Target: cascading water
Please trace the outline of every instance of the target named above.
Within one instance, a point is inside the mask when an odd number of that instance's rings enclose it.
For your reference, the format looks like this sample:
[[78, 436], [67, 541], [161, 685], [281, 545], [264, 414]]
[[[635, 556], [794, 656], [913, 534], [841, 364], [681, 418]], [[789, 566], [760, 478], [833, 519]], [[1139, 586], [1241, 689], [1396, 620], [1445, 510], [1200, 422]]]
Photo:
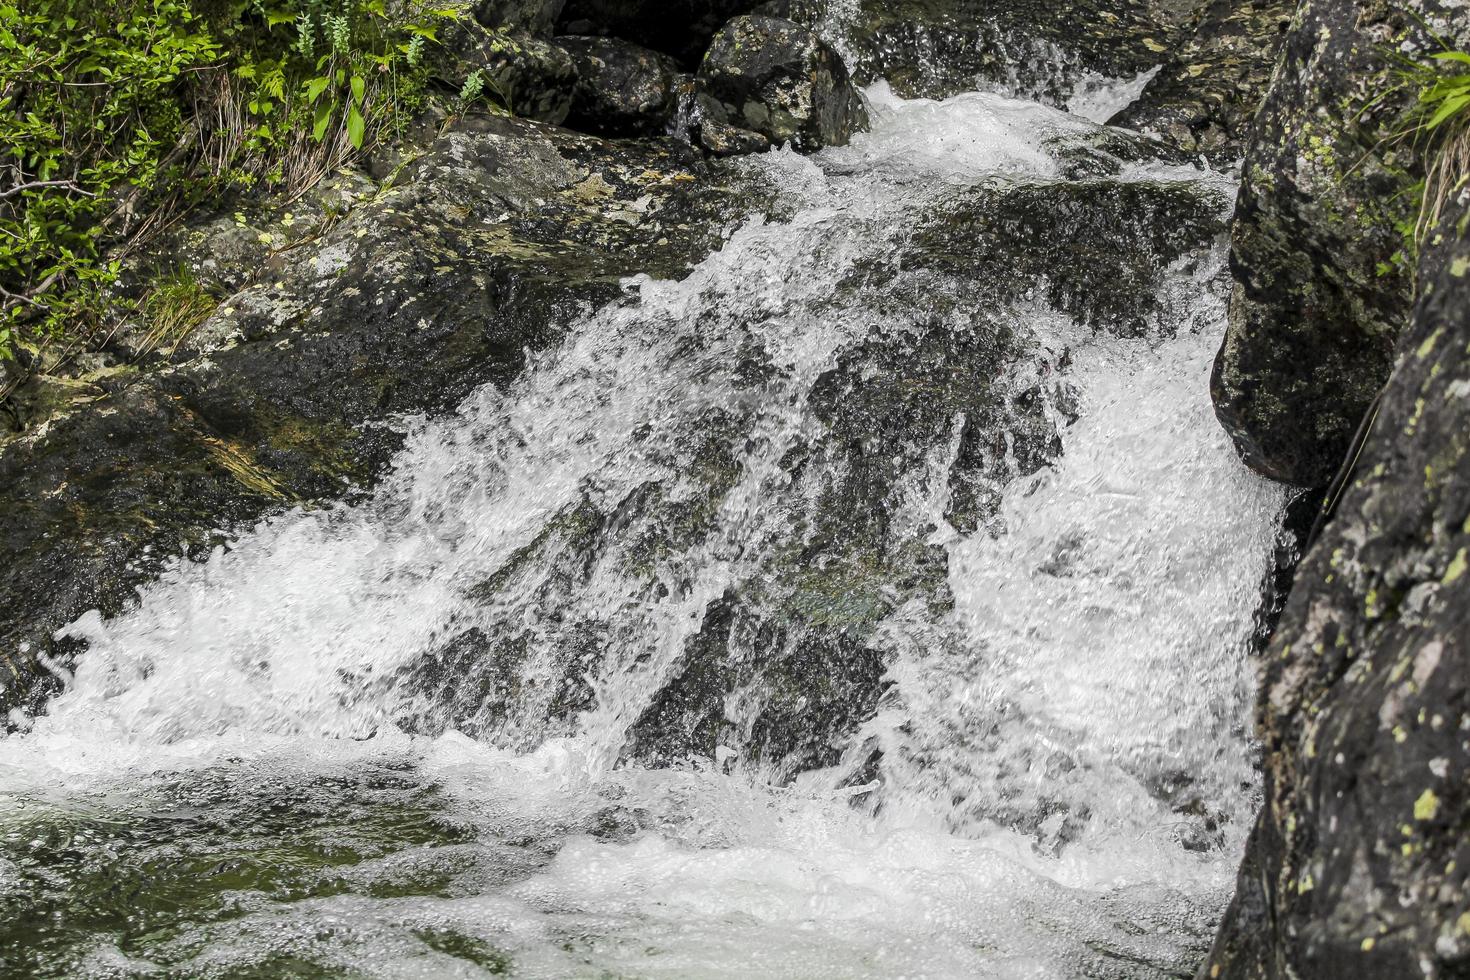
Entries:
[[508, 391], [480, 390], [450, 419], [415, 420], [392, 474], [366, 503], [277, 516], [202, 563], [179, 565], [116, 620], [87, 615], [69, 629], [90, 645], [75, 678], [29, 731], [0, 741], [0, 895], [11, 964], [42, 974], [640, 977], [1135, 977], [1188, 975], [1225, 901], [1252, 803], [1246, 651], [1283, 499], [1239, 465], [1211, 416], [1206, 380], [1223, 321], [1218, 244], [1173, 249], [1142, 317], [1066, 292], [1061, 269], [1003, 273], [963, 252], [978, 226], [1019, 235], [1014, 202], [1110, 200], [1132, 187], [1218, 213], [1233, 190], [1217, 174], [1136, 163], [1080, 180], [1070, 154], [1101, 131], [1056, 111], [987, 95], [906, 104], [875, 88], [875, 131], [811, 160], [780, 152], [744, 164], [779, 191], [770, 214], [752, 217], [683, 282], [629, 281], [624, 300], [581, 320]]

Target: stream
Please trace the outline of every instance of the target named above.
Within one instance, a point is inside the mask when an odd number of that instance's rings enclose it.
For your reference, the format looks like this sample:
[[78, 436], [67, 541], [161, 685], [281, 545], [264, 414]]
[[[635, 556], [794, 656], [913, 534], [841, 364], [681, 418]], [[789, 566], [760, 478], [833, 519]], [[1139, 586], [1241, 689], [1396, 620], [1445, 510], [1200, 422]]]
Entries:
[[[66, 630], [90, 647], [48, 712], [0, 742], [0, 973], [98, 977], [1152, 978], [1193, 976], [1229, 896], [1255, 804], [1249, 653], [1285, 495], [1241, 466], [1211, 412], [1207, 378], [1225, 323], [1223, 220], [1236, 192], [1229, 176], [1114, 150], [1091, 120], [999, 94], [907, 101], [872, 87], [873, 131], [808, 159], [785, 151], [723, 164], [772, 189], [769, 206], [733, 222], [725, 244], [681, 281], [627, 280], [623, 299], [579, 319], [508, 388], [475, 391], [450, 417], [402, 419], [408, 442], [367, 500], [275, 516], [202, 561], [178, 563], [119, 618], [85, 615]], [[1088, 233], [1115, 219], [1159, 252], [1139, 260], [1128, 237]], [[1107, 117], [1106, 92], [1089, 91], [1088, 116]]]

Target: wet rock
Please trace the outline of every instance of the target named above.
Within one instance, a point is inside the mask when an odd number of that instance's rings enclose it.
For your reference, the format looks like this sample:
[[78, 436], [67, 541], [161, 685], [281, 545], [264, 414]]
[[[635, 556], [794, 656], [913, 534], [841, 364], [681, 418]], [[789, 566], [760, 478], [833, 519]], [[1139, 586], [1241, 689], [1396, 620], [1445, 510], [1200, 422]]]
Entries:
[[573, 56], [579, 78], [567, 124], [582, 131], [615, 136], [657, 135], [666, 131], [677, 110], [682, 77], [678, 65], [672, 58], [628, 42], [609, 38], [561, 37], [555, 42]]
[[867, 127], [866, 110], [838, 53], [808, 29], [789, 21], [764, 17], [740, 17], [729, 22], [714, 38], [696, 77], [701, 145], [719, 155], [753, 152], [790, 143], [798, 151], [811, 152], [828, 145], [846, 145], [852, 134]]
[[478, 75], [484, 96], [514, 115], [555, 124], [565, 122], [571, 110], [578, 79], [576, 68], [571, 55], [561, 47], [521, 31], [485, 27], [474, 21], [462, 18], [446, 27], [436, 54], [435, 75], [454, 90], [459, 90], [471, 75]]
[[1214, 0], [1201, 10], [1188, 38], [1178, 50], [1171, 51], [1159, 74], [1152, 78], [1139, 99], [1108, 121], [1112, 125], [1159, 133], [1187, 152], [1202, 154], [1218, 165], [1231, 164], [1242, 155], [1250, 125], [1269, 85], [1280, 45], [1297, 5], [1289, 0]]
[[719, 241], [726, 218], [743, 212], [751, 193], [734, 182], [702, 179], [704, 165], [688, 147], [672, 142], [617, 145], [507, 117], [472, 115], [460, 120], [387, 187], [315, 238], [298, 242], [280, 275], [266, 277], [226, 300], [201, 328], [220, 341], [209, 354], [163, 370], [126, 372], [97, 384], [96, 396], [0, 448], [0, 495], [7, 501], [0, 545], [0, 710], [39, 706], [57, 681], [41, 662], [63, 668], [78, 651], [52, 633], [91, 607], [116, 615], [175, 554], [199, 555], [226, 541], [229, 532], [285, 507], [339, 498], [372, 485], [401, 442], [401, 431], [382, 422], [405, 415], [445, 412], [481, 383], [506, 383], [520, 372], [526, 351], [552, 343], [571, 316], [621, 297], [621, 278], [641, 272], [676, 278]]
[[[918, 619], [941, 619], [951, 603], [945, 550], [929, 542], [936, 526], [905, 527], [892, 516], [903, 511], [902, 495], [925, 485], [933, 453], [952, 459], [946, 472], [944, 522], [962, 533], [994, 531], [1002, 488], [1049, 465], [1061, 452], [1059, 425], [1067, 424], [1070, 392], [1057, 378], [1069, 360], [1067, 351], [1038, 350], [1010, 327], [1002, 311], [1026, 306], [1058, 270], [1089, 270], [1119, 283], [1098, 302], [1076, 305], [1100, 327], [1142, 332], [1159, 327], [1162, 311], [1141, 305], [1183, 255], [1215, 247], [1223, 228], [1223, 198], [1166, 185], [1087, 182], [1081, 184], [987, 185], [956, 193], [901, 232], [896, 263], [858, 267], [837, 292], [896, 326], [847, 351], [811, 390], [811, 407], [826, 429], [821, 441], [794, 451], [787, 461], [796, 479], [789, 545], [747, 582], [719, 597], [681, 653], [676, 672], [631, 729], [627, 758], [663, 765], [696, 757], [719, 758], [722, 746], [744, 746], [741, 762], [757, 763], [780, 778], [840, 763], [848, 738], [879, 709], [892, 656], [880, 624], [910, 607]], [[1032, 831], [1050, 815], [986, 800], [973, 802], [989, 817]], [[1083, 286], [1061, 280], [1059, 299]], [[897, 295], [891, 287], [901, 272], [908, 287]]]
[[1093, 327], [1129, 337], [1155, 331], [1160, 322], [1162, 287], [1168, 268], [1186, 254], [1205, 248], [1225, 231], [1225, 198], [1188, 184], [1082, 180], [1063, 184], [1000, 186], [961, 196], [946, 213], [925, 219], [914, 233], [915, 245], [939, 266], [971, 272], [999, 302], [1012, 302], [1038, 292], [1053, 306]]
[[1207, 0], [1152, 2], [1140, 0], [1022, 0], [1001, 4], [981, 0], [861, 0], [850, 9], [828, 15], [840, 25], [853, 59], [852, 74], [862, 85], [886, 77], [897, 93], [906, 97], [943, 98], [974, 89], [997, 89], [1065, 107], [1081, 79], [1090, 74], [1128, 80], [1161, 64], [1169, 52], [1182, 48], [1193, 16]]
[[1339, 466], [1362, 417], [1389, 376], [1396, 342], [1409, 312], [1414, 271], [1404, 257], [1403, 228], [1415, 211], [1418, 198], [1412, 189], [1424, 172], [1413, 142], [1395, 139], [1414, 96], [1411, 86], [1399, 84], [1397, 58], [1423, 57], [1436, 48], [1425, 23], [1449, 30], [1449, 43], [1470, 41], [1470, 26], [1463, 16], [1446, 22], [1437, 3], [1420, 1], [1387, 6], [1374, 0], [1334, 0], [1305, 4], [1285, 41], [1281, 64], [1261, 110], [1246, 158], [1233, 233], [1232, 260], [1236, 289], [1212, 387], [1217, 414], [1248, 464], [1269, 477], [1303, 486], [1325, 486]]
[[1462, 193], [1419, 267], [1420, 295], [1376, 420], [1325, 532], [1299, 569], [1295, 586], [1263, 662], [1258, 722], [1265, 752], [1266, 799], [1241, 868], [1237, 892], [1201, 977], [1233, 979], [1280, 977], [1398, 980], [1405, 977], [1458, 978], [1470, 971], [1470, 563], [1470, 236], [1470, 197]]

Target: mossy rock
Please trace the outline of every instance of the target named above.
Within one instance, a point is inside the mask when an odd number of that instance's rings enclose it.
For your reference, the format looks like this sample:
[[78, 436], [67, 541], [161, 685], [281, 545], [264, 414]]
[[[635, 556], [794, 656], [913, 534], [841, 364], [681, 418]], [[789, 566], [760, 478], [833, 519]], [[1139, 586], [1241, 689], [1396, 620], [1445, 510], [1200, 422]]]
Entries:
[[1405, 231], [1418, 210], [1415, 186], [1425, 172], [1418, 142], [1398, 139], [1415, 96], [1412, 86], [1399, 85], [1400, 58], [1413, 59], [1438, 48], [1425, 26], [1434, 22], [1451, 30], [1450, 43], [1470, 44], [1470, 23], [1433, 0], [1388, 5], [1375, 0], [1315, 0], [1302, 6], [1284, 43], [1280, 66], [1259, 114], [1246, 158], [1233, 232], [1232, 265], [1237, 288], [1211, 388], [1217, 413], [1247, 463], [1268, 477], [1306, 487], [1326, 486], [1341, 464], [1363, 416], [1387, 380], [1412, 301], [1413, 273]]

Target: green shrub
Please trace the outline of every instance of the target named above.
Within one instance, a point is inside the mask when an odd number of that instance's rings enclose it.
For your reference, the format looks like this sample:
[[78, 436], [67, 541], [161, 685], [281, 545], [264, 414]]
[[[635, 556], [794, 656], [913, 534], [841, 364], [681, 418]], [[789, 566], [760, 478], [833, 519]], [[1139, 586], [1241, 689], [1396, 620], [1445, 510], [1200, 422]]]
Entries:
[[8, 357], [25, 332], [36, 340], [63, 334], [80, 335], [96, 308], [96, 294], [117, 272], [98, 260], [104, 238], [132, 234], [148, 221], [146, 197], [161, 184], [179, 178], [187, 167], [187, 124], [180, 96], [188, 74], [214, 64], [219, 49], [184, 0], [141, 0], [105, 5], [92, 0], [26, 0], [24, 13], [13, 5], [0, 5], [0, 146], [5, 148], [0, 165], [0, 357]]
[[69, 350], [84, 344], [99, 325], [104, 293], [119, 273], [118, 259], [187, 208], [219, 201], [232, 190], [262, 187], [297, 194], [377, 138], [392, 138], [422, 100], [428, 78], [424, 55], [442, 22], [462, 14], [451, 2], [363, 0], [113, 0], [0, 0], [0, 195], [0, 361], [56, 343]]

